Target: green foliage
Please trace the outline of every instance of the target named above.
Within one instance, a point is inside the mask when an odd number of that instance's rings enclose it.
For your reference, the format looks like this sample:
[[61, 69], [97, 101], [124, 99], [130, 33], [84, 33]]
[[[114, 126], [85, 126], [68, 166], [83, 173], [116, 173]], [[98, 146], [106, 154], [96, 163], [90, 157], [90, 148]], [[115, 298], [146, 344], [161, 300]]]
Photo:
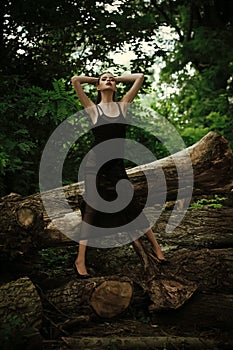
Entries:
[[39, 251], [40, 261], [40, 263], [48, 268], [54, 268], [56, 265], [56, 268], [62, 269], [65, 264], [70, 260], [70, 254], [66, 252], [64, 254], [64, 252], [61, 248], [60, 251], [59, 251], [52, 248], [46, 248], [48, 249], [43, 249]]
[[137, 60], [135, 70], [145, 63], [149, 64], [149, 60], [145, 60], [145, 56], [137, 40], [150, 39], [155, 30], [154, 14], [149, 9], [143, 0], [133, 1], [120, 1], [114, 8], [112, 1], [97, 2], [93, 0], [79, 1], [52, 0], [48, 1], [44, 0], [26, 0], [22, 2], [15, 0], [10, 2], [3, 0], [5, 17], [1, 18], [4, 32], [2, 47], [2, 53], [0, 60], [9, 75], [16, 74], [22, 75], [30, 84], [47, 88], [51, 88], [51, 82], [55, 79], [63, 78], [67, 79], [71, 76], [71, 72], [76, 72], [90, 74], [96, 73], [96, 67], [103, 69], [112, 64], [112, 60], [108, 54], [115, 49], [122, 49], [124, 43], [127, 42], [134, 46], [141, 58]]
[[190, 205], [190, 208], [194, 208], [192, 209], [199, 208], [212, 208], [216, 209], [218, 208], [222, 208], [222, 206], [223, 206], [221, 202], [225, 201], [227, 199], [224, 197], [220, 197], [217, 195], [215, 195], [214, 198], [209, 199], [203, 198], [194, 203]]
[[[233, 40], [233, 5], [228, 1], [222, 1], [218, 0], [214, 2], [205, 0], [201, 6], [200, 1], [194, 1], [188, 5], [186, 1], [176, 1], [178, 14], [176, 15], [174, 27], [178, 36], [178, 40], [174, 40], [174, 50], [171, 51], [166, 60], [166, 64], [162, 71], [161, 78], [161, 86], [166, 82], [165, 88], [161, 88], [164, 94], [169, 86], [175, 88], [174, 92], [166, 98], [158, 102], [158, 107], [161, 113], [166, 113], [168, 117], [178, 129], [185, 140], [189, 145], [197, 141], [205, 133], [211, 130], [218, 132], [225, 136], [233, 146], [232, 109], [232, 63], [233, 49], [231, 44]], [[164, 0], [163, 5], [168, 3]]]
[[29, 120], [33, 118], [39, 121], [42, 125], [46, 125], [48, 122], [52, 122], [55, 125], [57, 125], [66, 118], [73, 114], [78, 109], [78, 103], [77, 99], [74, 95], [73, 91], [67, 91], [65, 84], [65, 82], [62, 78], [61, 80], [53, 82], [53, 90], [44, 90], [38, 87], [26, 88], [28, 89], [23, 88], [18, 91], [21, 96], [19, 103], [19, 108], [24, 111], [23, 117]]
[[17, 349], [21, 348], [24, 345], [25, 341], [24, 336], [23, 338], [24, 324], [25, 322], [18, 316], [16, 314], [12, 316], [9, 316], [2, 322], [0, 331], [1, 347], [2, 350]]
[[[0, 195], [12, 191], [24, 194], [32, 193], [38, 189], [38, 170], [41, 154], [48, 138], [58, 124], [81, 108], [70, 84], [70, 77], [74, 74], [96, 75], [101, 71], [113, 67], [117, 73], [126, 70], [109, 53], [122, 51], [126, 42], [137, 57], [128, 65], [127, 70], [145, 72], [147, 78], [141, 91], [151, 96], [151, 101], [147, 105], [171, 122], [183, 138], [187, 146], [197, 141], [209, 131], [216, 131], [224, 135], [233, 146], [233, 79], [233, 45], [233, 2], [226, 0], [195, 0], [155, 1], [133, 0], [117, 2], [114, 7], [112, 1], [97, 2], [92, 0], [78, 2], [61, 0], [20, 1], [16, 0], [9, 1], [3, 0], [1, 22], [1, 90], [0, 109], [1, 113], [0, 144]], [[159, 132], [164, 129], [161, 121], [145, 111], [139, 117], [143, 124], [146, 119], [152, 131], [143, 132], [139, 129], [129, 130], [128, 135], [152, 150], [158, 159], [167, 154], [166, 143], [172, 137], [172, 130], [165, 130], [162, 141], [152, 137], [155, 129]], [[77, 179], [75, 171], [78, 167], [85, 151], [90, 145], [90, 135], [85, 135], [70, 149], [64, 170], [64, 183], [68, 183]], [[163, 65], [159, 83], [153, 92], [150, 85], [153, 81], [153, 65], [158, 62]], [[124, 93], [124, 88], [119, 86], [119, 97]], [[94, 91], [91, 87], [87, 92], [94, 98]], [[174, 143], [174, 152], [179, 147]], [[144, 47], [145, 41], [149, 46]]]
[[59, 123], [76, 112], [80, 106], [73, 91], [66, 88], [65, 81], [62, 79], [53, 83], [54, 90], [45, 90], [39, 87], [20, 87], [8, 92], [7, 99], [1, 105], [1, 125], [0, 138], [1, 142], [0, 151], [0, 177], [1, 181], [0, 190], [3, 195], [10, 190], [24, 195], [34, 192], [38, 190], [38, 170], [41, 154], [49, 136]]
[[[140, 103], [140, 100], [136, 100], [133, 106], [129, 110], [127, 116], [128, 120], [130, 124], [127, 129], [127, 138], [135, 141], [141, 144], [151, 151], [156, 158], [159, 159], [168, 155], [169, 153], [166, 147], [166, 141], [163, 133], [160, 131], [164, 129], [163, 121], [159, 117], [158, 119], [153, 109], [147, 108], [143, 103]], [[143, 160], [144, 164], [153, 160], [150, 156], [146, 159], [146, 155], [143, 155]], [[134, 149], [132, 150], [132, 159], [136, 157]], [[164, 139], [158, 138], [163, 134]]]
[[[1, 350], [5, 350], [28, 349], [28, 340], [31, 336], [35, 336], [35, 334], [38, 334], [38, 330], [34, 328], [25, 325], [25, 321], [16, 313], [6, 317], [6, 318], [1, 320], [0, 334], [1, 346]], [[39, 346], [40, 339], [37, 337], [37, 345]]]

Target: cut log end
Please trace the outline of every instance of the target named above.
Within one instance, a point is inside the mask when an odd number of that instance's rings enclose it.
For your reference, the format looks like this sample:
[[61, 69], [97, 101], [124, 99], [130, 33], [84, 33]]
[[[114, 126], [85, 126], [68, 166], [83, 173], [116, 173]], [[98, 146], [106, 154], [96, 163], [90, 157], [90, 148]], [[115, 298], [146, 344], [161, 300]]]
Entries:
[[105, 281], [98, 286], [93, 292], [90, 299], [90, 304], [98, 316], [105, 318], [111, 318], [116, 316], [120, 314], [127, 309], [131, 301], [133, 293], [133, 289], [131, 283], [127, 282], [115, 281]]
[[34, 212], [31, 208], [27, 207], [22, 207], [18, 209], [16, 214], [17, 216], [17, 220], [20, 226], [26, 228], [27, 228], [33, 225], [36, 216]]

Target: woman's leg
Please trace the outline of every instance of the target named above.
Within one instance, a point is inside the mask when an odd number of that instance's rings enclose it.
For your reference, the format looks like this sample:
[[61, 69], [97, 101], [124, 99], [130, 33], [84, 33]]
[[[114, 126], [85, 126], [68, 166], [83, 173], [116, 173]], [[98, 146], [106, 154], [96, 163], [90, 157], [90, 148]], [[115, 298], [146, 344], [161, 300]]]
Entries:
[[85, 260], [86, 256], [86, 252], [88, 237], [91, 237], [91, 227], [88, 225], [92, 225], [97, 212], [89, 205], [92, 204], [95, 208], [97, 205], [96, 198], [92, 196], [94, 192], [93, 187], [95, 185], [96, 175], [93, 173], [87, 173], [85, 179], [85, 185], [86, 203], [82, 220], [80, 231], [80, 238], [77, 257], [75, 261], [75, 265], [77, 270], [79, 274], [83, 275], [87, 274], [86, 264]]
[[87, 240], [83, 240], [79, 242], [78, 256], [77, 257], [75, 263], [76, 268], [79, 274], [83, 275], [87, 274], [87, 271], [85, 261], [85, 257], [87, 244]]
[[145, 233], [148, 239], [152, 245], [156, 254], [158, 259], [161, 260], [165, 260], [164, 254], [163, 253], [157, 241], [154, 233], [151, 228]]

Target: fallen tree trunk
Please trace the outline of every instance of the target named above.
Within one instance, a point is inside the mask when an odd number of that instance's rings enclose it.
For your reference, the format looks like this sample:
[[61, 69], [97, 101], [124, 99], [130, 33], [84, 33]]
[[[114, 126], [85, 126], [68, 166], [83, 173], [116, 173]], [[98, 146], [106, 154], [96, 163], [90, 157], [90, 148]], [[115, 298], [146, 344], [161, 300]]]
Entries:
[[99, 316], [105, 318], [111, 318], [117, 316], [126, 310], [131, 301], [133, 293], [133, 283], [128, 277], [111, 276], [109, 277], [94, 277], [87, 280], [77, 279], [78, 278], [72, 280], [65, 285], [57, 289], [51, 290], [46, 293], [46, 300], [53, 304], [60, 310], [68, 314], [78, 315], [87, 314], [93, 314], [93, 312]]
[[233, 208], [228, 207], [216, 208], [207, 208], [203, 207], [203, 208], [188, 209], [184, 217], [179, 226], [170, 231], [166, 231], [167, 224], [171, 214], [171, 210], [164, 210], [155, 224], [154, 229], [159, 240], [165, 245], [172, 248], [174, 251], [182, 248], [187, 248], [191, 250], [195, 250], [203, 248], [208, 248], [212, 249], [217, 248], [223, 248], [232, 247], [233, 237], [233, 228], [232, 224], [233, 216]]
[[[131, 301], [133, 291], [132, 287], [132, 282], [127, 277], [112, 276], [108, 277], [94, 277], [86, 281], [82, 281], [72, 280], [65, 285], [57, 289], [46, 292], [46, 299], [53, 304], [60, 310], [74, 315], [87, 314], [92, 315], [94, 311], [99, 316], [103, 318], [111, 318], [117, 316], [127, 309]], [[144, 292], [148, 292], [151, 302], [156, 310], [169, 309], [174, 309], [179, 307], [190, 298], [197, 288], [195, 283], [186, 281], [182, 277], [167, 276], [159, 280], [156, 274], [149, 284], [141, 284], [144, 288]], [[134, 298], [137, 298], [137, 294], [134, 293]], [[168, 289], [169, 293], [165, 294]]]
[[[146, 178], [150, 179], [149, 190], [151, 195], [149, 203], [153, 206], [164, 204], [164, 199], [168, 201], [176, 199], [179, 190], [179, 199], [190, 201], [192, 195], [205, 195], [219, 193], [225, 193], [229, 194], [233, 188], [233, 154], [226, 139], [214, 132], [210, 132], [198, 142], [190, 147], [173, 155], [145, 165], [135, 167], [127, 171], [128, 175], [134, 186], [138, 202], [144, 202], [148, 192]], [[67, 230], [68, 236], [72, 239], [77, 239], [77, 225], [81, 220], [80, 212], [77, 210], [81, 203], [80, 199], [83, 188], [82, 182], [63, 188], [65, 192], [67, 200], [73, 212], [66, 206], [60, 207], [61, 194], [61, 190], [57, 189], [43, 194], [44, 202], [49, 204], [53, 201], [54, 207], [50, 209], [50, 218], [55, 225], [51, 224], [47, 227], [54, 234], [56, 230], [56, 225], [64, 227], [64, 231]], [[164, 177], [160, 176], [162, 168], [166, 181], [166, 186], [164, 186]], [[176, 169], [179, 163], [179, 175]], [[193, 188], [193, 192], [189, 191]], [[190, 155], [190, 158], [186, 155]]]
[[183, 304], [179, 309], [162, 311], [156, 310], [156, 312], [153, 304], [149, 306], [152, 316], [153, 322], [162, 325], [175, 325], [179, 327], [193, 329], [193, 327], [199, 329], [206, 329], [214, 327], [227, 330], [231, 330], [231, 316], [233, 312], [233, 278], [232, 274], [233, 248], [225, 249], [203, 249], [195, 251], [186, 250], [176, 251], [170, 260], [170, 264], [166, 268], [166, 276], [172, 274], [182, 276], [188, 280], [198, 284], [198, 288], [196, 292], [188, 302]]
[[[213, 318], [217, 320], [218, 327], [227, 327], [232, 309], [232, 248], [227, 249], [191, 251], [176, 251], [168, 266], [160, 267], [150, 255], [144, 241], [140, 239], [144, 251], [138, 252], [143, 261], [144, 271], [141, 275], [141, 279], [133, 282], [141, 286], [150, 302], [149, 309], [158, 323], [163, 319], [162, 315], [165, 310], [167, 315], [175, 315], [172, 322], [181, 314], [181, 324], [192, 324], [192, 319], [204, 327], [214, 324]], [[3, 215], [6, 219], [2, 228], [0, 237], [3, 250], [6, 254], [12, 253], [12, 249], [21, 254], [27, 252], [30, 247], [48, 245], [55, 241], [69, 240], [54, 227], [52, 222], [48, 225], [50, 219], [72, 222], [72, 217], [76, 216], [74, 222], [76, 226], [78, 217], [80, 221], [79, 202], [82, 184], [75, 184], [65, 188], [66, 194], [71, 207], [75, 212], [70, 213], [70, 209], [65, 206], [62, 211], [57, 210], [56, 203], [60, 201], [58, 188], [50, 191], [45, 194], [54, 207], [54, 216], [50, 218], [46, 217], [39, 195], [24, 198], [17, 196], [10, 196], [3, 198], [1, 205]], [[64, 286], [46, 293], [46, 300], [64, 313], [76, 315], [78, 317], [95, 313], [98, 317], [109, 318], [119, 315], [138, 298], [132, 300], [132, 279], [126, 277], [120, 278], [111, 276], [100, 278], [96, 277], [86, 281], [78, 280], [72, 280]], [[156, 224], [164, 240], [179, 248], [179, 241], [184, 242], [183, 247], [194, 248], [208, 246], [213, 247], [218, 246], [229, 247], [232, 241], [232, 231], [231, 226], [232, 208], [223, 208], [221, 209], [188, 210], [184, 220], [176, 230], [171, 233], [165, 231], [165, 225], [168, 220], [169, 212], [165, 210]], [[232, 155], [226, 142], [221, 136], [212, 133], [190, 148], [191, 159], [193, 163], [195, 194], [205, 193], [224, 193], [232, 190]], [[157, 168], [163, 167], [168, 185], [167, 198], [173, 199], [177, 192], [177, 181], [174, 177], [176, 172], [172, 156], [159, 161], [130, 170], [129, 174], [138, 191], [139, 200], [143, 198], [145, 185], [142, 170], [151, 174], [156, 174]], [[182, 151], [176, 157], [182, 163]], [[17, 233], [11, 240], [12, 229]], [[201, 212], [205, 217], [198, 218]], [[188, 307], [188, 312], [181, 313]], [[223, 172], [226, 173], [222, 182]], [[7, 245], [4, 244], [8, 235]], [[203, 152], [208, 144], [207, 151]], [[24, 239], [19, 235], [23, 233]], [[227, 294], [222, 294], [223, 289]]]
[[[93, 315], [93, 309], [90, 304], [91, 296], [96, 287], [106, 281], [134, 281], [134, 291], [131, 305], [137, 308], [142, 304], [148, 306], [151, 312], [155, 315], [159, 312], [164, 312], [164, 318], [170, 309], [171, 315], [177, 310], [185, 310], [191, 302], [189, 312], [183, 312], [182, 317], [182, 321], [190, 324], [192, 319], [197, 321], [197, 317], [200, 303], [200, 323], [208, 327], [208, 318], [215, 315], [223, 327], [229, 324], [229, 316], [233, 310], [232, 302], [233, 284], [232, 267], [233, 249], [212, 250], [203, 249], [199, 251], [179, 251], [171, 258], [170, 262], [148, 279], [146, 273], [132, 274], [129, 279], [126, 277], [113, 276], [105, 277], [94, 277], [88, 280], [82, 280], [72, 279], [66, 284], [54, 290], [49, 290], [46, 294], [46, 298], [60, 310], [73, 316], [86, 315], [84, 314]], [[209, 301], [205, 307], [205, 294], [208, 295]], [[113, 308], [118, 296], [114, 300], [108, 299], [110, 305], [113, 301]], [[101, 297], [98, 302], [104, 307], [103, 299]], [[142, 288], [135, 288], [135, 285], [140, 285]], [[195, 289], [198, 284], [198, 291], [194, 293]], [[121, 297], [119, 292], [119, 305]], [[225, 297], [222, 293], [224, 289]], [[187, 294], [183, 295], [186, 290]]]
[[[140, 308], [142, 304], [148, 306], [152, 314], [152, 320], [157, 324], [162, 325], [166, 323], [171, 324], [180, 325], [183, 327], [193, 327], [194, 324], [200, 327], [209, 328], [213, 326], [228, 330], [233, 309], [232, 282], [232, 267], [233, 249], [211, 250], [204, 249], [200, 251], [178, 251], [171, 260], [169, 265], [164, 266], [162, 270], [155, 272], [155, 277], [145, 281], [143, 273], [139, 274], [135, 283], [139, 283], [145, 292], [143, 294], [140, 289], [134, 288], [133, 299], [131, 299], [132, 293], [132, 280], [127, 277], [112, 276], [106, 277], [95, 277], [87, 280], [73, 279], [65, 285], [53, 290], [47, 291], [44, 301], [50, 304], [68, 319], [74, 317], [77, 322], [89, 322], [83, 315], [98, 315], [98, 317], [110, 318], [119, 315], [128, 308], [126, 306], [131, 304], [133, 308]], [[198, 282], [199, 287], [197, 292], [190, 298], [188, 303], [184, 300], [183, 304], [176, 308], [176, 294], [180, 292], [175, 285], [168, 282], [179, 281], [178, 276], [185, 276], [195, 283]], [[15, 310], [20, 305], [21, 299], [15, 298], [13, 304]], [[29, 292], [26, 305], [31, 305], [31, 292]], [[98, 293], [98, 287], [102, 285], [104, 293]], [[8, 285], [4, 293], [9, 292], [10, 285]], [[121, 288], [126, 283], [127, 289]], [[37, 310], [33, 315], [38, 317]], [[114, 281], [114, 285], [106, 283]], [[92, 304], [92, 296], [94, 296], [94, 304]], [[101, 307], [96, 309], [96, 304]], [[180, 278], [183, 285], [184, 280]], [[222, 294], [223, 289], [226, 294]], [[170, 301], [174, 301], [173, 305]]]
[[[10, 195], [2, 198], [0, 204], [0, 249], [1, 253], [14, 255], [26, 253], [33, 247], [40, 247], [73, 240], [77, 240], [77, 228], [81, 222], [81, 213], [79, 209], [83, 187], [81, 182], [58, 189], [50, 190], [43, 194], [43, 199], [52, 209], [52, 214], [48, 218], [46, 213], [39, 193], [25, 198], [17, 195]], [[193, 194], [196, 195], [219, 193], [230, 193], [233, 187], [233, 154], [226, 140], [220, 135], [210, 132], [196, 144], [170, 157], [164, 158], [152, 163], [130, 169], [128, 172], [129, 176], [133, 183], [138, 197], [138, 201], [144, 200], [147, 192], [144, 173], [151, 178], [156, 178], [156, 174], [162, 169], [165, 175], [166, 181], [166, 194], [163, 192], [164, 188], [157, 180], [153, 182], [150, 191], [154, 193], [155, 202], [159, 202], [161, 197], [167, 196], [167, 200], [175, 199], [178, 191], [178, 177], [174, 160], [183, 166], [184, 172], [186, 168], [185, 161], [188, 152], [189, 152], [193, 170], [193, 184], [194, 182]], [[192, 183], [192, 179], [188, 177], [185, 183], [189, 188]], [[184, 197], [187, 193], [184, 187], [179, 196], [183, 193]], [[67, 202], [64, 203], [63, 192], [64, 191]], [[219, 224], [224, 226], [222, 220]], [[60, 226], [64, 230], [58, 230]]]
[[168, 267], [170, 273], [183, 277], [198, 284], [198, 290], [208, 293], [222, 293], [223, 291], [227, 294], [233, 294], [233, 277], [232, 273], [233, 253], [233, 248], [227, 248], [225, 249], [203, 249], [195, 251], [186, 250], [176, 251], [170, 260], [170, 263]]
[[[115, 348], [125, 350], [138, 349], [156, 349], [160, 350], [167, 349], [184, 349], [188, 350], [195, 349], [204, 349], [208, 350], [219, 349], [226, 349], [226, 347], [220, 347], [223, 346], [221, 341], [211, 339], [190, 337], [161, 336], [159, 337], [140, 337], [142, 336], [134, 337], [122, 337], [113, 336], [104, 338], [96, 337], [80, 337], [74, 338], [62, 337], [63, 342], [67, 345], [69, 349], [100, 349]], [[227, 343], [229, 350], [233, 342], [229, 340]]]
[[[85, 313], [92, 314], [93, 310], [99, 316], [103, 318], [111, 318], [117, 316], [127, 309], [131, 301], [132, 295], [133, 294], [132, 283], [127, 277], [112, 276], [110, 277], [100, 277], [92, 278], [87, 281], [82, 281], [72, 280], [65, 285], [55, 290], [48, 291], [46, 294], [46, 299], [53, 304], [60, 310], [64, 312], [79, 313]], [[157, 279], [160, 273], [157, 273], [147, 286], [147, 284], [142, 284], [144, 291], [149, 291], [150, 299], [154, 306], [154, 309], [159, 310], [180, 307], [183, 303], [189, 299], [196, 289], [196, 284], [174, 276]], [[169, 290], [169, 294], [163, 293], [167, 290]]]
[[152, 323], [164, 326], [174, 326], [189, 330], [199, 330], [215, 328], [216, 329], [221, 329], [227, 331], [232, 331], [233, 296], [233, 294], [223, 294], [221, 293], [205, 294], [198, 292], [186, 303], [180, 308], [176, 310], [166, 310], [166, 312], [154, 312], [154, 309], [150, 310]]

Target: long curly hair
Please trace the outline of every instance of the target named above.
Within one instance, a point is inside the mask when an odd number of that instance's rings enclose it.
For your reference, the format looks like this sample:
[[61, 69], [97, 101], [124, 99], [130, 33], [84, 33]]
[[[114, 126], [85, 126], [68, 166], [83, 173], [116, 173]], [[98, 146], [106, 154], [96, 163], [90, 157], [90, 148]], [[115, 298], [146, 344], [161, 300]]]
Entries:
[[[102, 92], [98, 90], [96, 100], [96, 104], [99, 104], [100, 103], [102, 98], [101, 93]], [[114, 75], [110, 72], [108, 71], [106, 71], [102, 73], [101, 74], [98, 78], [98, 81], [96, 85], [98, 85], [102, 76], [105, 74], [109, 74]], [[116, 99], [116, 93], [114, 90], [113, 95], [113, 100], [115, 103]]]

